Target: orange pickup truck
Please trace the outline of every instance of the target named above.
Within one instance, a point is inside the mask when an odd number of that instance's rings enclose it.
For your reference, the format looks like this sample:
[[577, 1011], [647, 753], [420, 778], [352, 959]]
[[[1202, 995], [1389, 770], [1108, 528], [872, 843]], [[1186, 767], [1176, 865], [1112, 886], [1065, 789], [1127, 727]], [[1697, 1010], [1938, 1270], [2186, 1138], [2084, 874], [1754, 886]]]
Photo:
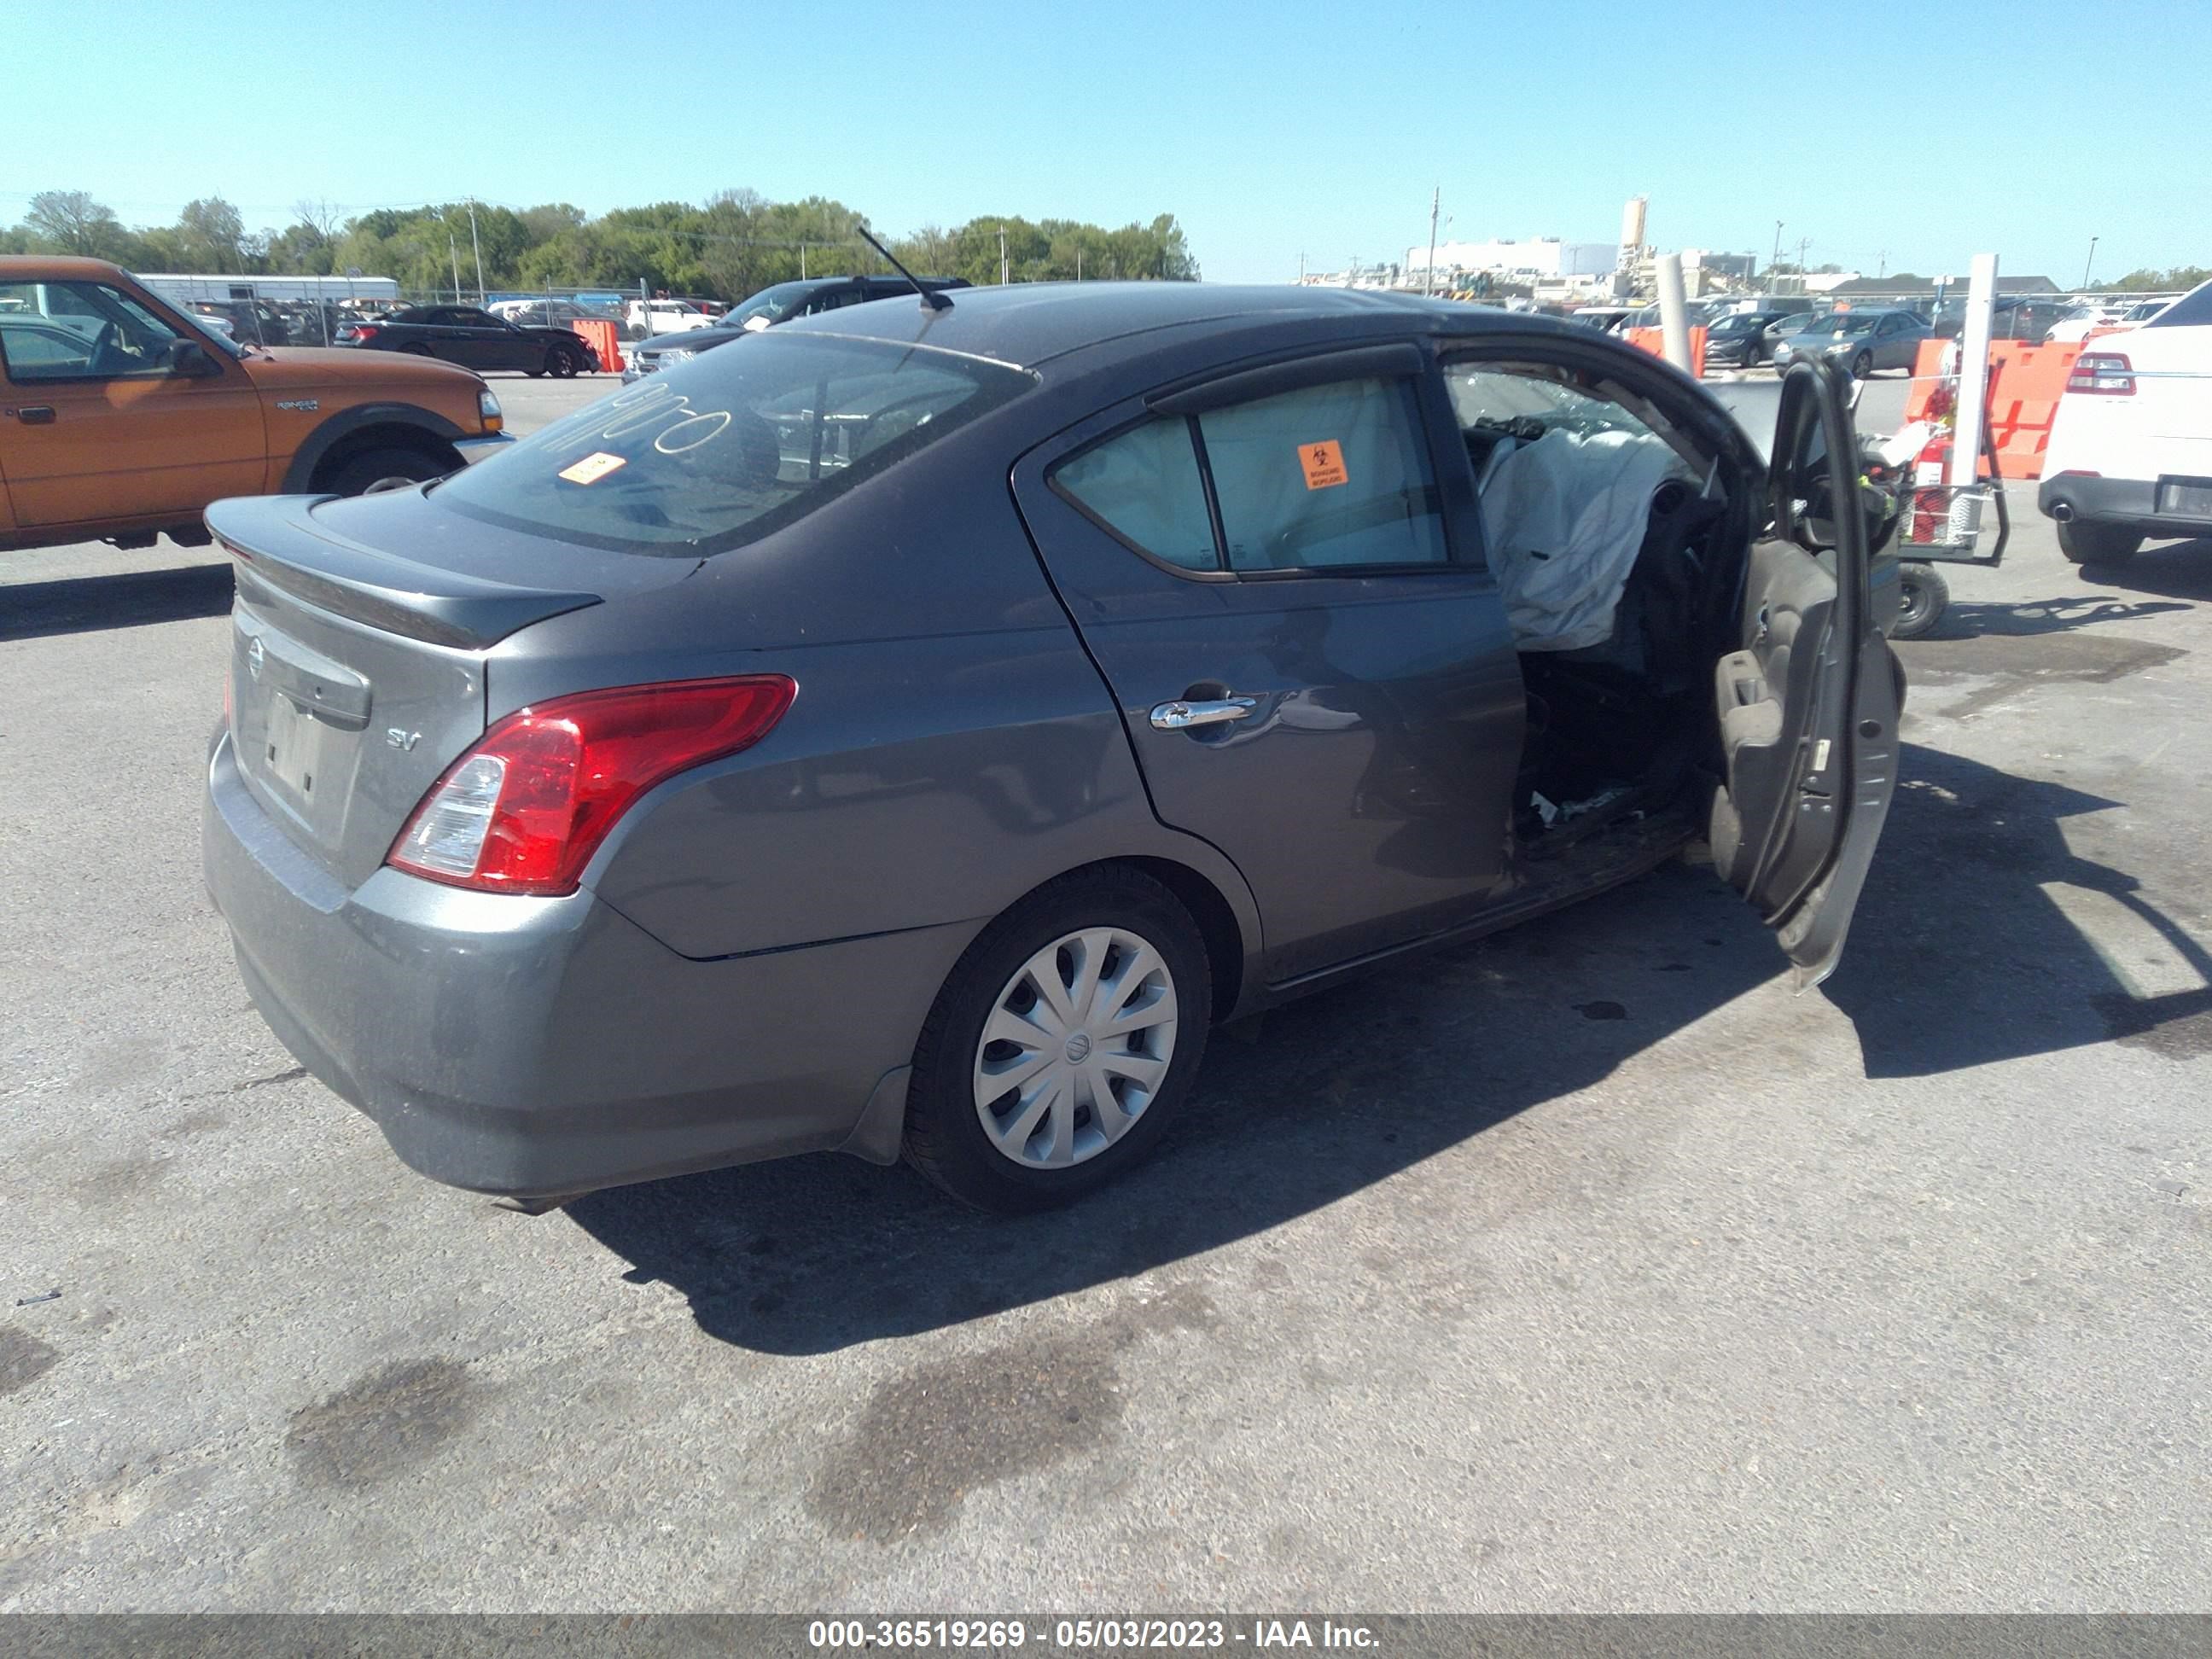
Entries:
[[279, 492], [356, 494], [442, 476], [507, 441], [497, 398], [472, 372], [403, 354], [246, 347], [193, 324], [115, 265], [84, 258], [0, 255], [0, 550], [100, 538], [125, 548], [147, 547], [162, 532], [187, 545], [206, 544], [202, 509], [221, 497]]

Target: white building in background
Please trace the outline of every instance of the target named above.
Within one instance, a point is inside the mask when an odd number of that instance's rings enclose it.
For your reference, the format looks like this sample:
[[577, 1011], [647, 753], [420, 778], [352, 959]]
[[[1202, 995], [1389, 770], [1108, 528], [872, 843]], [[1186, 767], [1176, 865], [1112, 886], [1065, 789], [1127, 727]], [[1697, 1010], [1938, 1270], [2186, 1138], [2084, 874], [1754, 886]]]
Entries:
[[[1480, 242], [1459, 240], [1439, 242], [1435, 248], [1435, 269], [1440, 281], [1455, 276], [1488, 275], [1495, 278], [1523, 283], [1607, 275], [1614, 270], [1620, 253], [1615, 244], [1569, 243], [1555, 236], [1521, 240], [1498, 239]], [[1425, 243], [1407, 249], [1404, 267], [1408, 280], [1418, 283], [1428, 274], [1429, 248]]]

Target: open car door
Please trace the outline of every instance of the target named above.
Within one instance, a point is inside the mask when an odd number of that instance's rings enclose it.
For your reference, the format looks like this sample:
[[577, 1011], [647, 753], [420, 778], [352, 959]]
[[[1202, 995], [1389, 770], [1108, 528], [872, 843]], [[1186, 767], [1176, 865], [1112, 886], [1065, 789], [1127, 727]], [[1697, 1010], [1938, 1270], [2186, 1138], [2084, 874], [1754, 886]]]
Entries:
[[1770, 527], [1751, 549], [1740, 617], [1739, 647], [1718, 659], [1715, 686], [1725, 775], [1712, 803], [1709, 836], [1717, 867], [1778, 933], [1801, 990], [1825, 979], [1836, 964], [1894, 791], [1903, 676], [1873, 615], [1869, 535], [1845, 380], [1832, 365], [1817, 361], [1794, 363], [1784, 376], [1769, 468]]

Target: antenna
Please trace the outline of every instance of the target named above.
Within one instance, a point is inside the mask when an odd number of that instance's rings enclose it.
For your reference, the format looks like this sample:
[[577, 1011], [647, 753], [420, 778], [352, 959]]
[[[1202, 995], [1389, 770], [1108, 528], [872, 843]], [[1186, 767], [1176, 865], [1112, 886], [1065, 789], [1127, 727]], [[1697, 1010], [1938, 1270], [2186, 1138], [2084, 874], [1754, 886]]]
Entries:
[[921, 297], [922, 307], [927, 310], [939, 311], [951, 308], [952, 301], [942, 290], [927, 289], [860, 222], [855, 222], [854, 228], [860, 235], [915, 288]]

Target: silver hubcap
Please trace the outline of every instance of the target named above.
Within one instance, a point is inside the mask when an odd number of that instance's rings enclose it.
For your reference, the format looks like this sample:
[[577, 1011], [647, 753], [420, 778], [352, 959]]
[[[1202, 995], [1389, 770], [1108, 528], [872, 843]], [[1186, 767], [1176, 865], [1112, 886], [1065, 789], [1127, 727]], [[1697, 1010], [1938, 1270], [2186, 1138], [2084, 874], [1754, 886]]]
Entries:
[[1141, 937], [1123, 928], [1098, 928], [1071, 933], [1036, 953], [1008, 981], [994, 1002], [980, 1042], [973, 1075], [977, 1115], [988, 1138], [1003, 1155], [1031, 1168], [1065, 1168], [1097, 1155], [1129, 1132], [1156, 1095], [1172, 1061], [1178, 1010], [1172, 977], [1160, 953]]

